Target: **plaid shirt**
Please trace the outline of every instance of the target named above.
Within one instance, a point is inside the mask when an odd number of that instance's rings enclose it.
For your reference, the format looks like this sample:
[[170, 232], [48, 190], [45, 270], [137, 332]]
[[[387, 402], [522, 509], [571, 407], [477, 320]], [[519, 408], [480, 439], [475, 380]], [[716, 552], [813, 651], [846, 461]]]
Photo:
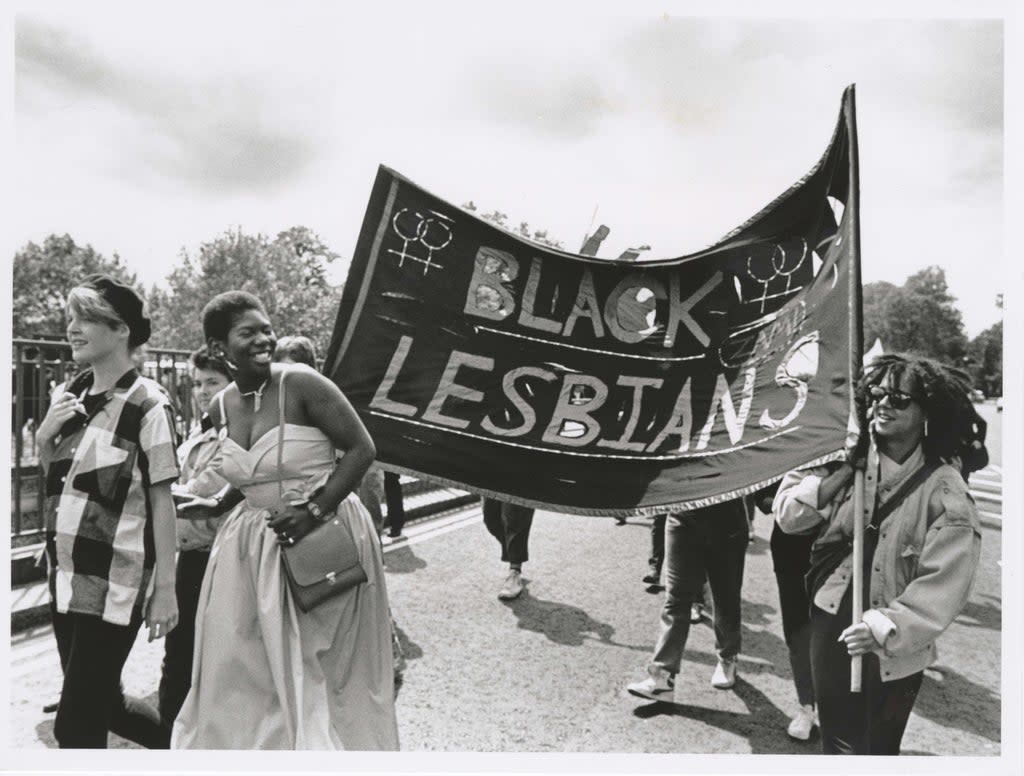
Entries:
[[[113, 624], [125, 625], [145, 601], [155, 561], [152, 514], [147, 488], [178, 479], [173, 418], [167, 397], [158, 384], [131, 370], [121, 377], [112, 389], [99, 397], [89, 397], [89, 417], [76, 416], [66, 422], [42, 461], [46, 476], [45, 524], [50, 552], [51, 588], [58, 611], [94, 614]], [[93, 373], [85, 372], [64, 389], [84, 398], [93, 381]]]

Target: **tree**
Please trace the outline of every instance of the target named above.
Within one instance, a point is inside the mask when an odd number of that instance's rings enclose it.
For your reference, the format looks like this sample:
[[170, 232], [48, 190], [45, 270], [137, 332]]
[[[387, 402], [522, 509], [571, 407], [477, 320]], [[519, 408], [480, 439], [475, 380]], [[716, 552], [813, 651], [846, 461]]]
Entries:
[[150, 294], [155, 346], [194, 349], [203, 343], [201, 312], [204, 305], [216, 294], [235, 289], [252, 292], [264, 303], [278, 335], [306, 335], [314, 341], [321, 356], [325, 352], [333, 330], [340, 292], [327, 281], [326, 266], [338, 258], [311, 229], [298, 226], [279, 233], [273, 240], [262, 234], [248, 235], [239, 230], [229, 231], [201, 245], [195, 259], [183, 252], [179, 263], [167, 277], [167, 290], [156, 288]]
[[987, 397], [1002, 396], [1003, 333], [1003, 321], [997, 323], [980, 333], [970, 344], [970, 368], [975, 386], [984, 392]]
[[135, 274], [127, 269], [117, 254], [108, 260], [89, 245], [79, 247], [69, 235], [49, 235], [40, 246], [31, 241], [15, 254], [13, 262], [13, 332], [15, 337], [36, 338], [63, 338], [66, 325], [64, 309], [67, 293], [86, 276], [98, 273], [108, 274], [142, 293]]
[[887, 282], [870, 283], [864, 286], [863, 300], [864, 320], [864, 341], [867, 346], [879, 337], [887, 351], [910, 351], [961, 367], [968, 348], [961, 314], [955, 306], [955, 298], [950, 294], [943, 269], [934, 265], [924, 269], [908, 278], [904, 285], [899, 287]]
[[[564, 248], [561, 241], [548, 237], [548, 229], [538, 230], [531, 230], [529, 223], [521, 220], [517, 228], [513, 229], [507, 226], [508, 215], [496, 209], [478, 216], [504, 230], [543, 245], [560, 250]], [[472, 200], [465, 203], [460, 207], [470, 212], [476, 213], [478, 209]]]

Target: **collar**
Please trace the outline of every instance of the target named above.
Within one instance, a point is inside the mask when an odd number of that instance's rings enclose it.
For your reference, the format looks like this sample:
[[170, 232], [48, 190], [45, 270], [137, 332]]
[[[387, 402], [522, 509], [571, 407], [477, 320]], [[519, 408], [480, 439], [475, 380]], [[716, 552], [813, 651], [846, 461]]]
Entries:
[[880, 482], [885, 482], [888, 486], [900, 481], [924, 464], [924, 456], [922, 446], [919, 444], [901, 465], [878, 450], [879, 478]]
[[[95, 380], [95, 375], [92, 369], [88, 369], [79, 375], [71, 382], [66, 390], [73, 393], [78, 394], [92, 387]], [[107, 399], [113, 392], [124, 391], [131, 387], [139, 376], [137, 369], [132, 367], [119, 378], [111, 389], [105, 392]]]

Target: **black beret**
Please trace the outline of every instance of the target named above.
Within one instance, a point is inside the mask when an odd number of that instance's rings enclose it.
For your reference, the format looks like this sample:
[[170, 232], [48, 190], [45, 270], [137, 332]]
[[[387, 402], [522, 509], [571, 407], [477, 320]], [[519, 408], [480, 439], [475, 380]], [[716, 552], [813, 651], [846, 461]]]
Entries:
[[146, 343], [151, 335], [151, 321], [143, 312], [144, 301], [130, 286], [119, 283], [110, 276], [98, 274], [87, 277], [80, 285], [93, 289], [108, 303], [130, 330], [129, 345], [134, 348]]

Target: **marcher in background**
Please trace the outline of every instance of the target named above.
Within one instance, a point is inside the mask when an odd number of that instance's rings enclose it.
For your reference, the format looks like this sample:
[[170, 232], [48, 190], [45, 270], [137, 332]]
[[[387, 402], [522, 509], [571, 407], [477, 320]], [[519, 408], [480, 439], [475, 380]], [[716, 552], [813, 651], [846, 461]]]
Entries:
[[[210, 557], [210, 550], [218, 529], [224, 517], [192, 517], [198, 511], [179, 507], [177, 526], [178, 554], [175, 591], [179, 613], [179, 626], [166, 637], [158, 697], [160, 716], [166, 729], [169, 744], [171, 726], [183, 703], [191, 684], [196, 613], [203, 579]], [[207, 413], [213, 397], [233, 380], [228, 364], [222, 359], [211, 356], [206, 345], [191, 355], [193, 395], [200, 415], [187, 439], [178, 449], [177, 454], [182, 476], [172, 487], [172, 493], [180, 506], [196, 497], [214, 497], [227, 486], [227, 482], [216, 470], [216, 460], [222, 442]]]
[[[812, 550], [807, 592], [811, 598], [811, 665], [824, 754], [896, 755], [926, 669], [936, 658], [935, 641], [965, 606], [979, 560], [981, 535], [977, 512], [964, 480], [969, 471], [985, 465], [984, 431], [970, 402], [967, 375], [926, 358], [888, 353], [875, 359], [856, 388], [857, 404], [871, 421], [842, 464], [791, 472], [785, 476], [773, 503], [778, 523], [786, 532], [804, 532], [824, 523]], [[865, 469], [864, 598], [866, 610], [858, 623], [851, 625], [853, 508], [851, 485], [856, 467]], [[862, 656], [862, 692], [850, 693], [850, 656]]]
[[307, 337], [299, 335], [283, 336], [277, 343], [274, 354], [274, 361], [282, 363], [304, 364], [316, 370], [318, 368], [315, 347], [312, 341]]
[[499, 600], [513, 600], [523, 593], [525, 585], [522, 575], [522, 566], [528, 559], [528, 548], [529, 536], [535, 509], [490, 498], [484, 498], [482, 507], [485, 526], [501, 545], [501, 561], [509, 563], [509, 570], [505, 581], [498, 594]]
[[[654, 515], [651, 526], [651, 554], [648, 560], [648, 573], [642, 578], [642, 582], [647, 586], [647, 592], [655, 593], [665, 589], [661, 579], [665, 553], [665, 527], [668, 515], [664, 514]], [[702, 621], [710, 598], [710, 590], [706, 580], [702, 587], [700, 598], [691, 603], [690, 620], [691, 624], [697, 624]]]
[[179, 621], [174, 589], [175, 513], [170, 484], [178, 477], [171, 407], [156, 382], [139, 376], [132, 363], [132, 352], [150, 338], [150, 322], [143, 312], [143, 301], [131, 288], [99, 274], [86, 279], [67, 296], [68, 336], [74, 360], [88, 368], [55, 393], [36, 437], [47, 490], [43, 507], [54, 632], [64, 676], [53, 732], [60, 748], [106, 748], [109, 730], [151, 749], [166, 746], [166, 736], [155, 709], [124, 697], [120, 682], [121, 672], [144, 619], [152, 639], [167, 636]]
[[386, 471], [375, 463], [364, 477], [359, 489], [360, 497], [373, 518], [379, 534], [383, 534], [385, 520], [382, 505], [382, 499], [387, 507], [387, 521], [388, 533], [382, 536], [382, 544], [386, 546], [406, 540], [403, 530], [405, 521], [404, 502], [399, 474]]
[[669, 515], [666, 524], [666, 595], [662, 606], [660, 632], [646, 679], [629, 685], [626, 689], [632, 694], [655, 700], [672, 700], [675, 676], [679, 672], [691, 623], [691, 605], [701, 597], [705, 579], [709, 582], [714, 608], [713, 621], [718, 662], [711, 678], [712, 686], [727, 690], [735, 685], [738, 654], [741, 646], [741, 592], [748, 538], [748, 521], [746, 507], [741, 498], [719, 504]]
[[[800, 534], [786, 534], [777, 523], [773, 523], [770, 545], [773, 567], [777, 584], [784, 637], [787, 647], [799, 709], [787, 725], [787, 734], [797, 740], [807, 741], [817, 723], [810, 658], [810, 602], [806, 593], [805, 576], [809, 569], [811, 547], [818, 535], [817, 527]], [[755, 503], [759, 510], [767, 514], [772, 513], [772, 502], [779, 485], [775, 483], [755, 494]]]
[[[353, 491], [375, 456], [375, 447], [359, 417], [336, 385], [310, 368], [271, 363], [276, 338], [262, 303], [251, 294], [235, 291], [216, 296], [203, 311], [203, 327], [210, 349], [234, 365], [234, 380], [209, 408], [215, 424], [225, 429], [218, 469], [226, 480], [245, 494], [245, 505], [230, 515], [218, 531], [199, 598], [193, 684], [173, 728], [172, 747], [214, 749], [300, 749], [393, 750], [398, 748], [387, 590], [380, 548], [370, 517]], [[344, 521], [354, 540], [367, 581], [302, 612], [294, 602], [282, 568], [281, 545], [317, 539], [309, 536], [323, 521]]]

